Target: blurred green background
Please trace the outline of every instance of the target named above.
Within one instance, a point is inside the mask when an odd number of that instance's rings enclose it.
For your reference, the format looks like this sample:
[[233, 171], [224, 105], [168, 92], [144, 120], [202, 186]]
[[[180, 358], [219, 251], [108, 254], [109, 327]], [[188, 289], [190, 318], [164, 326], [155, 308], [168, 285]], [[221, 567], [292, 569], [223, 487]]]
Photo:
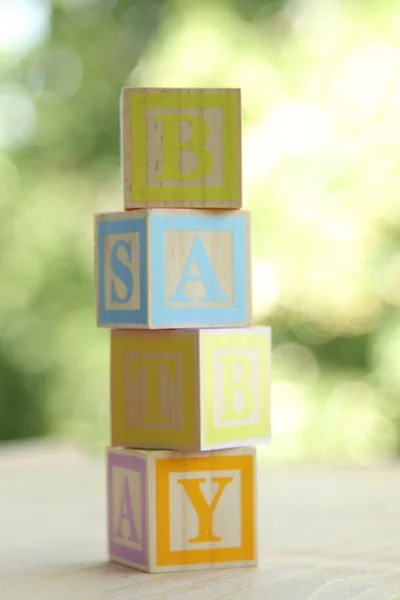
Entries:
[[379, 0], [179, 0], [162, 2], [113, 0], [0, 0], [0, 441], [40, 436], [60, 436], [94, 448], [108, 443], [109, 332], [95, 327], [93, 268], [93, 213], [122, 209], [119, 152], [119, 97], [122, 86], [242, 87], [244, 206], [253, 211], [254, 301], [258, 322], [272, 325], [274, 334], [272, 406], [274, 442], [262, 453], [275, 458], [367, 461], [398, 458], [400, 447], [400, 2]]

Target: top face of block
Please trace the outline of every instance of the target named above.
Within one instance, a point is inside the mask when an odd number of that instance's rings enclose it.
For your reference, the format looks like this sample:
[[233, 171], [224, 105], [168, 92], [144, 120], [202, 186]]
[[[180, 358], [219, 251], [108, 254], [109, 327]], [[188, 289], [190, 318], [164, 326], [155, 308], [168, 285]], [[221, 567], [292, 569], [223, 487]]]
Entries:
[[179, 208], [213, 208], [240, 209], [242, 205], [241, 158], [241, 101], [239, 89], [189, 89], [125, 88], [122, 92], [121, 102], [122, 156], [125, 209], [158, 207]]

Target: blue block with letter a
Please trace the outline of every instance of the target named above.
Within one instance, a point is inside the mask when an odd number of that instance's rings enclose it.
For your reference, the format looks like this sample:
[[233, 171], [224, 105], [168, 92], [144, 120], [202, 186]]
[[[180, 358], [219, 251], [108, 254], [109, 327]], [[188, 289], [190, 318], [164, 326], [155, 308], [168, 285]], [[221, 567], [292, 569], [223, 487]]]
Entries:
[[96, 215], [95, 228], [95, 249], [97, 313], [97, 323], [99, 327], [153, 329], [219, 327], [242, 327], [252, 324], [251, 266], [250, 253], [250, 215], [248, 211], [221, 211], [145, 209]]

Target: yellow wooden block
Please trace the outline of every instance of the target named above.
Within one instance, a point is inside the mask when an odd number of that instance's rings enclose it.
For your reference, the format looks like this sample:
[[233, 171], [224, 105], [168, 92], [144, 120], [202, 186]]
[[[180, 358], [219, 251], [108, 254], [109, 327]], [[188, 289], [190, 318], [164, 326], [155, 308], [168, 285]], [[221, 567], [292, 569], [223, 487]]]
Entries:
[[121, 101], [122, 156], [125, 209], [160, 207], [240, 209], [242, 205], [241, 159], [241, 101], [239, 89], [184, 89], [126, 88], [122, 90]]
[[271, 330], [267, 327], [252, 327], [241, 329], [216, 329], [147, 331], [111, 330], [111, 413], [112, 445], [139, 448], [160, 448], [198, 451], [267, 443], [270, 438], [270, 412], [269, 408], [270, 382]]
[[108, 535], [110, 560], [152, 573], [174, 571], [252, 566], [257, 564], [256, 455], [255, 448], [248, 448], [200, 453], [132, 450], [114, 448], [108, 449]]

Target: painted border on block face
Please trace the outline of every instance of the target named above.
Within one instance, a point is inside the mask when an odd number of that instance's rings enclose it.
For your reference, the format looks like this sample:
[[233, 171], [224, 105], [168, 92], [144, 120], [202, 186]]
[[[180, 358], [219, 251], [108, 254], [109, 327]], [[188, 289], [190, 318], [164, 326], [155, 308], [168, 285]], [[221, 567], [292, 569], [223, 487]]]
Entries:
[[[98, 319], [100, 325], [114, 325], [147, 324], [147, 273], [146, 250], [146, 224], [145, 217], [138, 218], [114, 219], [96, 221], [97, 235], [97, 265], [98, 277], [97, 281], [98, 305]], [[107, 235], [114, 234], [125, 234], [128, 233], [139, 233], [140, 263], [140, 309], [136, 310], [110, 310], [106, 308], [106, 291], [105, 287], [106, 281], [105, 274], [105, 243]]]
[[[207, 89], [153, 89], [137, 88], [131, 92], [123, 91], [128, 95], [131, 131], [127, 132], [130, 141], [125, 146], [131, 150], [129, 173], [131, 181], [130, 207], [149, 205], [153, 206], [158, 202], [172, 205], [175, 201], [194, 205], [197, 203], [206, 209], [207, 203], [218, 202], [222, 207], [224, 203], [241, 203], [241, 112], [240, 89], [223, 89], [219, 90]], [[146, 127], [146, 112], [148, 108], [167, 109], [187, 109], [220, 108], [223, 112], [222, 121], [223, 182], [222, 186], [172, 186], [150, 187], [147, 182], [146, 150], [147, 146]]]
[[[197, 565], [209, 563], [212, 554], [211, 563], [231, 563], [249, 561], [254, 561], [256, 557], [255, 506], [255, 467], [256, 461], [255, 454], [237, 454], [229, 456], [215, 452], [216, 455], [161, 458], [156, 458], [156, 567], [186, 565]], [[219, 471], [240, 470], [241, 476], [241, 508], [242, 542], [239, 547], [170, 551], [170, 505], [171, 499], [169, 481], [169, 474], [175, 472], [196, 473], [200, 471]]]
[[[201, 391], [204, 423], [202, 434], [202, 447], [206, 450], [224, 447], [233, 447], [243, 445], [254, 445], [261, 442], [265, 443], [270, 440], [271, 433], [270, 424], [270, 395], [271, 373], [271, 327], [252, 327], [244, 329], [218, 329], [201, 332], [201, 356], [202, 372], [201, 377], [202, 387]], [[247, 349], [257, 350], [258, 365], [259, 369], [256, 375], [259, 387], [259, 413], [260, 417], [257, 423], [244, 423], [239, 421], [237, 425], [232, 424], [222, 427], [215, 427], [215, 391], [213, 387], [215, 367], [213, 360], [216, 351], [225, 349], [228, 353], [234, 350], [239, 354]], [[218, 399], [223, 402], [224, 398]]]
[[[159, 327], [166, 325], [196, 324], [203, 325], [244, 323], [248, 321], [247, 293], [246, 288], [248, 280], [248, 219], [248, 214], [243, 212], [236, 216], [220, 215], [183, 215], [151, 214], [150, 219], [151, 235], [150, 239], [151, 249], [151, 305], [150, 309], [152, 325]], [[165, 287], [164, 232], [175, 231], [232, 231], [233, 237], [233, 290], [232, 307], [178, 308], [168, 308], [165, 304]]]
[[[148, 565], [148, 525], [147, 516], [148, 512], [147, 503], [148, 494], [147, 490], [146, 473], [146, 461], [135, 456], [130, 456], [126, 454], [114, 453], [108, 449], [108, 531], [109, 553], [111, 558], [116, 560], [120, 559], [130, 563], [136, 563], [145, 567]], [[112, 471], [114, 467], [118, 467], [139, 472], [141, 489], [140, 491], [141, 513], [142, 545], [142, 550], [136, 550], [115, 542], [112, 530], [113, 500], [113, 476]]]

